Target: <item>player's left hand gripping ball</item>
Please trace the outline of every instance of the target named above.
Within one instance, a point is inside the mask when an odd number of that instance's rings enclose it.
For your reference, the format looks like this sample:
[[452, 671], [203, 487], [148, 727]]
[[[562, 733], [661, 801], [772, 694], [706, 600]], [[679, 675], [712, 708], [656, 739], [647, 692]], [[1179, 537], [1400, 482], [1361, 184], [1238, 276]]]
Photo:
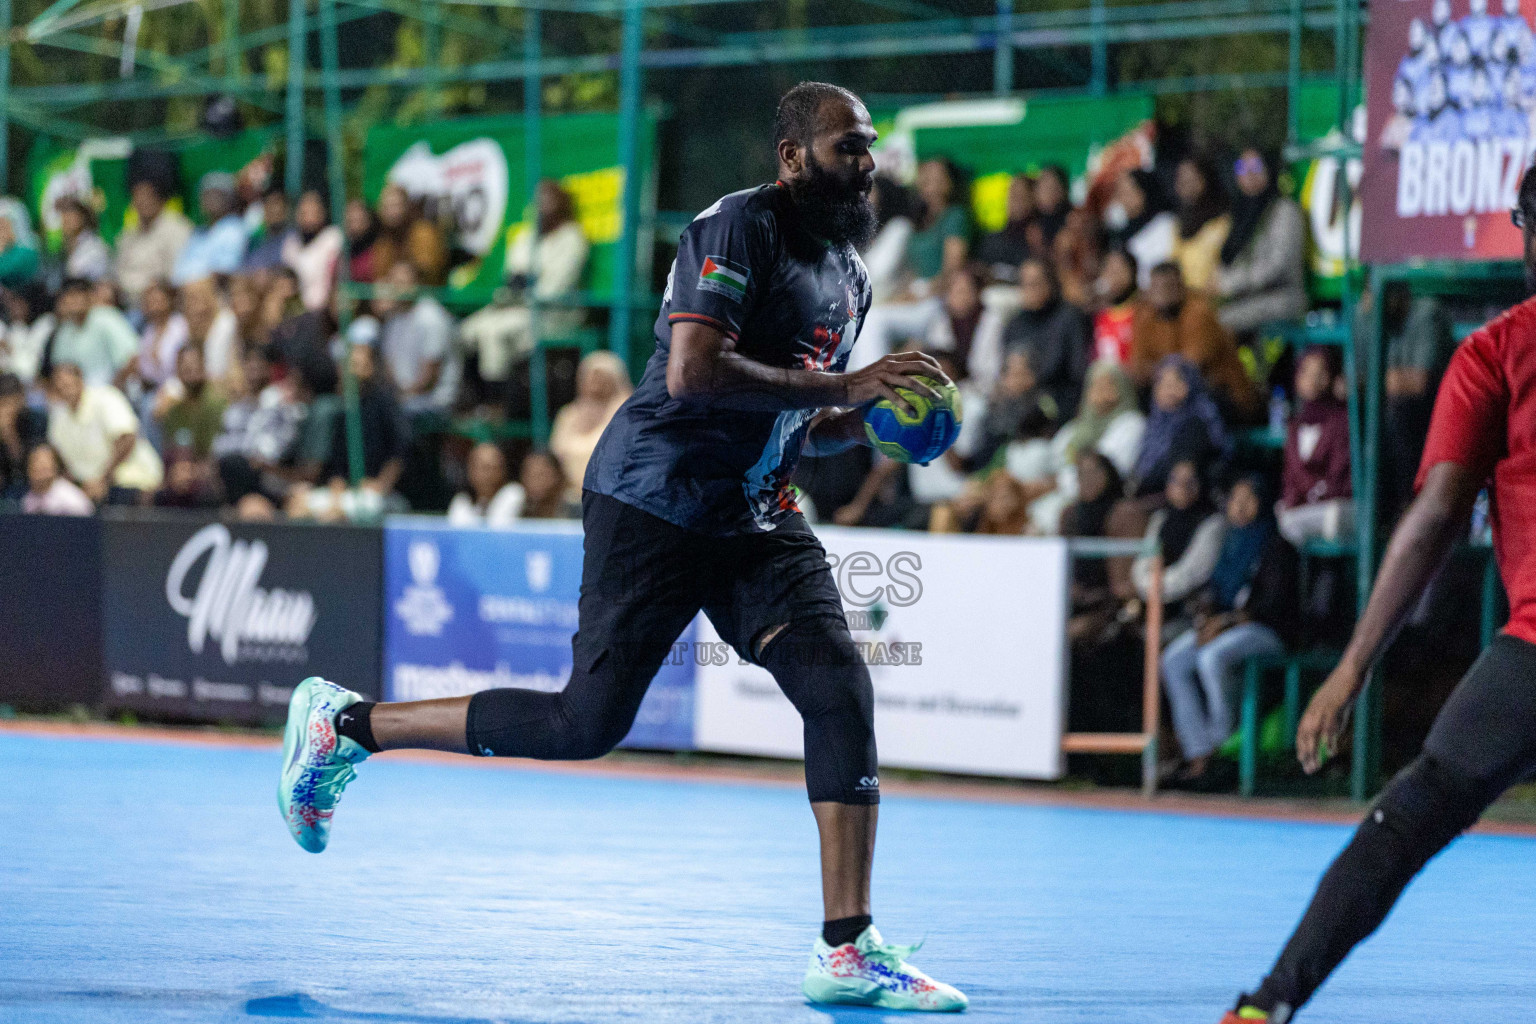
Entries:
[[888, 399], [877, 401], [866, 411], [864, 421], [866, 434], [875, 448], [889, 457], [901, 462], [927, 464], [950, 448], [959, 436], [962, 420], [962, 409], [958, 391], [954, 384], [920, 376], [918, 380], [939, 392], [938, 398], [905, 388], [898, 388], [897, 392], [913, 409], [916, 415], [910, 415]]

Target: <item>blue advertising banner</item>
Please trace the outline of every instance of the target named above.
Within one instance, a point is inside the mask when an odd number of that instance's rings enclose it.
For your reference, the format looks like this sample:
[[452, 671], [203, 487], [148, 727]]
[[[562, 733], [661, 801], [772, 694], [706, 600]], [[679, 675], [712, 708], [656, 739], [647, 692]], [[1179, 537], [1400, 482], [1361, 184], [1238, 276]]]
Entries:
[[[558, 692], [570, 677], [582, 563], [582, 533], [576, 524], [550, 523], [505, 530], [448, 527], [442, 521], [402, 517], [386, 523], [384, 554], [384, 699], [398, 701], [460, 696], [499, 686]], [[664, 664], [648, 692], [624, 745], [657, 749], [693, 749], [694, 663], [677, 657]], [[691, 644], [693, 625], [678, 641]]]

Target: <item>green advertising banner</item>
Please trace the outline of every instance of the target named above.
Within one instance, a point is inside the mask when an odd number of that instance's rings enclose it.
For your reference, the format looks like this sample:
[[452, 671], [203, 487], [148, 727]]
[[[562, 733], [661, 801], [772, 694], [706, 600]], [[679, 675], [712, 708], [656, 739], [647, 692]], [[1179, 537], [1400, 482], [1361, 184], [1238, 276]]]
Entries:
[[[364, 196], [374, 203], [387, 181], [398, 182], [415, 196], [430, 196], [449, 203], [458, 227], [456, 244], [475, 258], [452, 273], [448, 286], [468, 299], [484, 300], [504, 279], [506, 252], [516, 232], [528, 229], [526, 210], [531, 193], [525, 178], [523, 118], [519, 115], [501, 115], [450, 120], [417, 127], [376, 126], [368, 132], [364, 154]], [[612, 289], [617, 245], [622, 229], [623, 170], [618, 157], [619, 120], [614, 113], [585, 113], [544, 117], [540, 130], [540, 163], [543, 176], [557, 179], [573, 198], [577, 216], [592, 247], [584, 288], [605, 296]], [[642, 118], [638, 145], [643, 179], [649, 183], [654, 165], [656, 119], [648, 114]]]
[[[60, 244], [55, 201], [70, 194], [84, 199], [98, 212], [100, 232], [109, 245], [136, 216], [129, 203], [128, 166], [132, 148], [127, 139], [110, 137], [90, 139], [73, 146], [49, 137], [38, 136], [27, 156], [28, 204], [36, 227], [50, 249], [56, 250]], [[211, 139], [177, 153], [180, 194], [171, 196], [170, 205], [197, 220], [201, 219], [195, 194], [202, 175], [215, 171], [236, 174], [253, 197], [264, 190], [281, 132], [275, 128], [250, 129], [224, 141]]]

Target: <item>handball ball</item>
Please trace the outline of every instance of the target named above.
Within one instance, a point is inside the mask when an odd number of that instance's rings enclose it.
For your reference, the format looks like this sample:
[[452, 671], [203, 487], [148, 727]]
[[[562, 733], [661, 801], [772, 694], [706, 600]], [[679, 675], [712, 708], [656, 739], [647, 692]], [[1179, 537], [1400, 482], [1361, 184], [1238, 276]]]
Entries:
[[865, 413], [865, 430], [874, 448], [899, 462], [927, 464], [941, 455], [954, 444], [960, 432], [962, 412], [959, 394], [953, 384], [943, 383], [928, 377], [915, 378], [934, 388], [941, 396], [936, 398], [904, 388], [897, 388], [897, 393], [915, 409], [915, 415], [909, 415], [886, 398], [874, 403]]

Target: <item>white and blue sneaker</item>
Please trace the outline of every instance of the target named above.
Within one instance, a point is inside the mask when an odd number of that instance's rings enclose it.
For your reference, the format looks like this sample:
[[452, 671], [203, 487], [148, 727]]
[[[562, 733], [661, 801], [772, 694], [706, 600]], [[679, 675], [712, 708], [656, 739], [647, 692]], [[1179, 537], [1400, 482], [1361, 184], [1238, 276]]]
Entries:
[[813, 1002], [873, 1006], [891, 1009], [936, 1012], [957, 1012], [967, 1009], [968, 998], [954, 987], [934, 980], [905, 960], [919, 947], [886, 944], [872, 924], [853, 941], [833, 948], [818, 936], [802, 986], [803, 994]]
[[334, 808], [345, 787], [356, 775], [354, 767], [370, 755], [359, 743], [337, 734], [334, 723], [337, 712], [363, 699], [361, 695], [318, 677], [310, 677], [296, 687], [290, 702], [285, 732], [283, 765], [277, 793], [278, 804], [291, 835], [304, 850], [317, 854], [326, 848]]

